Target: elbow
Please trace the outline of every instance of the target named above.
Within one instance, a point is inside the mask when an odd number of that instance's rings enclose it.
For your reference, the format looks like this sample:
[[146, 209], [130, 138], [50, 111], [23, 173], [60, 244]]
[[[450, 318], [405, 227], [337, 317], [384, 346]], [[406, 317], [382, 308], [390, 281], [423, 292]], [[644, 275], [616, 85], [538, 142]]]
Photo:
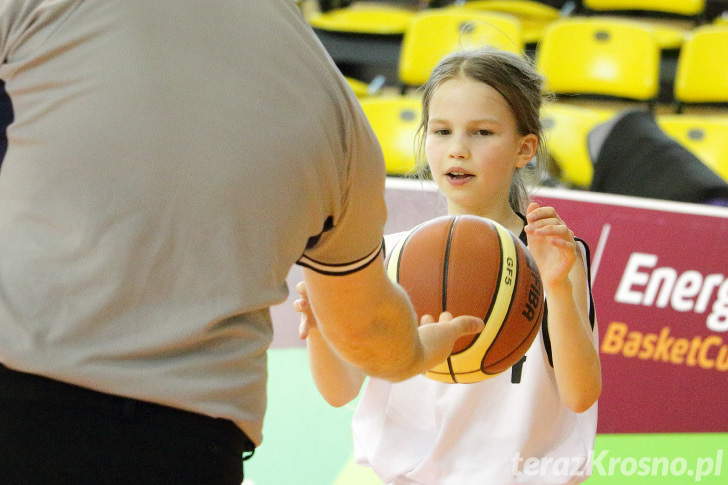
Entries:
[[337, 396], [338, 397], [328, 397], [324, 396], [324, 398], [329, 405], [336, 408], [340, 408], [344, 406], [352, 401], [351, 399], [342, 398]]
[[580, 400], [573, 400], [573, 402], [567, 403], [567, 407], [572, 411], [579, 414], [584, 412], [591, 408], [597, 400], [595, 399], [582, 399]]
[[592, 407], [598, 400], [601, 394], [602, 387], [600, 379], [591, 386], [587, 389], [583, 389], [568, 398], [564, 400], [565, 405], [572, 411], [576, 413], [583, 413]]
[[363, 384], [364, 378], [363, 374], [357, 374], [352, 377], [353, 371], [350, 373], [341, 373], [342, 380], [335, 382], [323, 382], [317, 381], [316, 384], [320, 394], [323, 398], [330, 406], [338, 408], [342, 407], [352, 402], [358, 396]]

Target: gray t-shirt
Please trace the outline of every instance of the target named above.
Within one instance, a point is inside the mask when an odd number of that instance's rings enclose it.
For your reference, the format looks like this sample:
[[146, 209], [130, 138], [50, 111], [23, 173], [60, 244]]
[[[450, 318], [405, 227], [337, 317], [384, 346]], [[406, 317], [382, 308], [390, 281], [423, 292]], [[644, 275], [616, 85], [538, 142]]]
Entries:
[[291, 0], [0, 0], [0, 75], [13, 108], [13, 121], [7, 128], [8, 147], [0, 169], [0, 361], [8, 367], [107, 392], [165, 404], [235, 421], [256, 443], [260, 443], [265, 400], [266, 351], [273, 336], [268, 307], [285, 300], [288, 290], [284, 279], [297, 261], [324, 272], [356, 271], [379, 251], [385, 217], [383, 160], [379, 146], [351, 91]]

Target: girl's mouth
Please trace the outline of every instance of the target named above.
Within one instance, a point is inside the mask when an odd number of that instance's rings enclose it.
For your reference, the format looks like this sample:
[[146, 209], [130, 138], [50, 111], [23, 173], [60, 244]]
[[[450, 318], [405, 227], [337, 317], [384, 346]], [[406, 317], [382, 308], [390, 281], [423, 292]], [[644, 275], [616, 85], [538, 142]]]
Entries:
[[459, 171], [452, 171], [447, 173], [446, 172], [446, 177], [451, 180], [465, 180], [473, 177], [473, 175], [465, 172]]

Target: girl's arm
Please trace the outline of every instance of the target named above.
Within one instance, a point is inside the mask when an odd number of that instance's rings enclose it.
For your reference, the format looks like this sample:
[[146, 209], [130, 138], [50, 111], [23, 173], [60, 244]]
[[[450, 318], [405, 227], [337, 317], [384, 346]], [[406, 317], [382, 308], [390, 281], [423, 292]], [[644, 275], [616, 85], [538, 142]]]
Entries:
[[552, 207], [541, 207], [533, 202], [527, 209], [528, 224], [525, 228], [529, 248], [540, 271], [548, 304], [548, 325], [556, 382], [562, 401], [574, 412], [583, 412], [595, 403], [601, 392], [601, 369], [598, 350], [595, 346], [588, 316], [588, 302], [589, 298], [587, 277], [581, 254], [571, 232]]
[[331, 347], [318, 329], [316, 318], [307, 297], [305, 283], [300, 281], [295, 288], [301, 297], [294, 301], [294, 309], [301, 314], [301, 322], [299, 328], [299, 337], [307, 341], [309, 367], [315, 384], [320, 393], [329, 404], [336, 407], [340, 407], [352, 401], [358, 395], [365, 379], [365, 374], [357, 368], [343, 360]]

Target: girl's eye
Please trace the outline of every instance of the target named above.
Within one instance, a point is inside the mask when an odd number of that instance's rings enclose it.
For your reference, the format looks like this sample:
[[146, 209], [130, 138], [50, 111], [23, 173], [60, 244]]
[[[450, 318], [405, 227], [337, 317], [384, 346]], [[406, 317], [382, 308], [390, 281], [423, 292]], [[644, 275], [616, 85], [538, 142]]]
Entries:
[[434, 129], [432, 133], [436, 135], [440, 135], [441, 136], [450, 134], [450, 130], [446, 129]]
[[477, 135], [484, 136], [491, 135], [493, 132], [489, 130], [484, 129], [480, 129], [475, 132]]

